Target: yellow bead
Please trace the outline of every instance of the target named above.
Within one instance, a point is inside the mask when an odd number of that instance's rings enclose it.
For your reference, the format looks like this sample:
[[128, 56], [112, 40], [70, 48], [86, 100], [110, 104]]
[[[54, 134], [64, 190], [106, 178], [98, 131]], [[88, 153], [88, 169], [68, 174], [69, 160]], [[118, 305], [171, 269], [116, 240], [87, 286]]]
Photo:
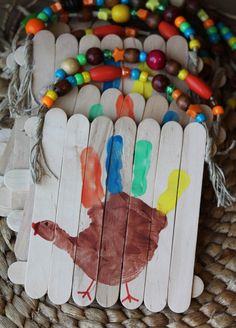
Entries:
[[110, 19], [111, 12], [110, 9], [106, 8], [100, 8], [97, 15], [98, 19], [106, 21], [109, 19]]
[[231, 46], [233, 46], [236, 42], [236, 37], [232, 37], [228, 40], [228, 44]]
[[181, 69], [178, 74], [178, 78], [181, 80], [185, 80], [189, 73], [188, 72], [186, 69]]
[[64, 70], [68, 75], [72, 75], [76, 74], [79, 70], [80, 66], [78, 62], [75, 58], [68, 58], [62, 62], [60, 68]]
[[90, 28], [86, 28], [85, 30], [85, 34], [88, 35], [89, 35], [93, 34], [93, 30]]
[[148, 78], [148, 72], [142, 71], [140, 75], [139, 80], [142, 82], [146, 82]]
[[84, 79], [84, 83], [89, 83], [91, 81], [91, 77], [89, 72], [85, 71], [81, 73]]
[[232, 110], [236, 109], [236, 99], [234, 98], [229, 98], [227, 101], [227, 105], [231, 108], [229, 109], [234, 109]]
[[189, 46], [191, 50], [196, 49], [200, 49], [201, 48], [201, 44], [199, 40], [195, 39], [193, 39], [189, 42]]
[[123, 4], [118, 4], [113, 7], [111, 11], [111, 15], [114, 22], [119, 23], [125, 23], [129, 21], [130, 17], [130, 11], [128, 6]]
[[46, 94], [46, 96], [50, 98], [54, 101], [56, 101], [58, 97], [57, 93], [53, 90], [48, 90]]

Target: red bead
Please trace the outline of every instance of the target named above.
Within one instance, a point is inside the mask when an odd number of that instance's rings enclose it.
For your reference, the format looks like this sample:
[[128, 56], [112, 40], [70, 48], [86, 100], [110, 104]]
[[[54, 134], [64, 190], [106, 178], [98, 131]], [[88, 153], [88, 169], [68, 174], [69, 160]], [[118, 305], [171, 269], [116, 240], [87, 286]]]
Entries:
[[173, 36], [178, 35], [179, 35], [179, 33], [178, 29], [174, 26], [164, 21], [162, 21], [159, 25], [158, 27], [159, 31], [160, 34], [166, 39], [168, 39]]
[[166, 57], [164, 53], [160, 50], [153, 50], [149, 52], [147, 58], [147, 64], [151, 69], [155, 70], [159, 70], [163, 68], [165, 68], [164, 67], [166, 63]]
[[113, 34], [117, 35], [121, 37], [124, 37], [125, 35], [125, 29], [123, 27], [115, 25], [106, 25], [102, 26], [98, 26], [93, 28], [93, 32], [97, 37], [102, 38], [106, 36], [106, 35]]
[[202, 98], [205, 99], [209, 99], [212, 95], [212, 91], [211, 89], [203, 80], [196, 76], [189, 73], [185, 80], [191, 90], [197, 94]]
[[31, 18], [27, 23], [25, 27], [25, 29], [27, 34], [31, 34], [35, 35], [46, 27], [44, 22], [42, 20], [35, 18]]
[[118, 78], [121, 78], [122, 76], [122, 69], [118, 67], [106, 65], [107, 66], [101, 66], [94, 68], [93, 67], [90, 71], [91, 79], [96, 82], [105, 82], [112, 81]]

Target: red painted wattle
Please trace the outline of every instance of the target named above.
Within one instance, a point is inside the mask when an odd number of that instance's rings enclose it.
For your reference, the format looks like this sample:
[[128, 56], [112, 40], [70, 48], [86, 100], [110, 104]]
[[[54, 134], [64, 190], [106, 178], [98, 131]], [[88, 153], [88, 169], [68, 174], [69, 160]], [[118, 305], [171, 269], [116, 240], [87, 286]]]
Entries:
[[112, 65], [107, 65], [105, 66], [101, 66], [93, 68], [90, 71], [90, 75], [92, 80], [96, 82], [108, 82], [122, 77], [122, 70], [120, 67], [110, 66]]
[[185, 81], [188, 85], [190, 89], [204, 99], [208, 99], [207, 100], [212, 96], [212, 91], [210, 87], [201, 79], [196, 76], [189, 73], [186, 78]]

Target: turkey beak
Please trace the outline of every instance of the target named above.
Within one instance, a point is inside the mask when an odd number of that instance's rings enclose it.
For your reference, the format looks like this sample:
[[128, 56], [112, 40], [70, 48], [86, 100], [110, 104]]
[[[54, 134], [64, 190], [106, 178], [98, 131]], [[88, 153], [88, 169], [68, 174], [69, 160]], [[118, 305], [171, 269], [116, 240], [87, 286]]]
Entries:
[[33, 230], [34, 228], [34, 235], [37, 235], [37, 233], [39, 226], [39, 222], [35, 223], [33, 221], [32, 226]]

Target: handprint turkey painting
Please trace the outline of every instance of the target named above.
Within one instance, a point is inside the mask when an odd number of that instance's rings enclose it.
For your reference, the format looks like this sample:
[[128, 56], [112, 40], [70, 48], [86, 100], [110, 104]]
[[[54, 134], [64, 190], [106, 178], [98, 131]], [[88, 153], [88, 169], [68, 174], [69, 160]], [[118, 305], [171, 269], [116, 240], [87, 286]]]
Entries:
[[[132, 119], [126, 117], [120, 118], [114, 125], [107, 117], [99, 117], [89, 124], [87, 119], [79, 114], [71, 117], [66, 125], [61, 124], [60, 131], [65, 141], [59, 143], [58, 138], [52, 141], [53, 135], [47, 136], [47, 129], [44, 134], [45, 150], [47, 156], [47, 142], [57, 144], [62, 151], [61, 158], [57, 152], [58, 160], [52, 164], [61, 165], [57, 180], [51, 176], [46, 176], [41, 184], [36, 186], [28, 259], [25, 275], [26, 292], [37, 299], [47, 292], [51, 301], [57, 304], [63, 304], [72, 296], [75, 303], [81, 306], [89, 305], [95, 300], [104, 307], [111, 306], [120, 300], [125, 307], [132, 309], [137, 308], [143, 301], [151, 310], [157, 310], [167, 303], [174, 237], [174, 226], [178, 204], [182, 212], [182, 200], [193, 187], [190, 175], [184, 168], [185, 159], [184, 154], [186, 146], [182, 127], [177, 122], [169, 122], [160, 129], [159, 123], [151, 119], [146, 119], [139, 124], [138, 128]], [[50, 120], [54, 121], [53, 110], [46, 116], [45, 129], [51, 125]], [[42, 205], [42, 197], [51, 209], [46, 212]]]

